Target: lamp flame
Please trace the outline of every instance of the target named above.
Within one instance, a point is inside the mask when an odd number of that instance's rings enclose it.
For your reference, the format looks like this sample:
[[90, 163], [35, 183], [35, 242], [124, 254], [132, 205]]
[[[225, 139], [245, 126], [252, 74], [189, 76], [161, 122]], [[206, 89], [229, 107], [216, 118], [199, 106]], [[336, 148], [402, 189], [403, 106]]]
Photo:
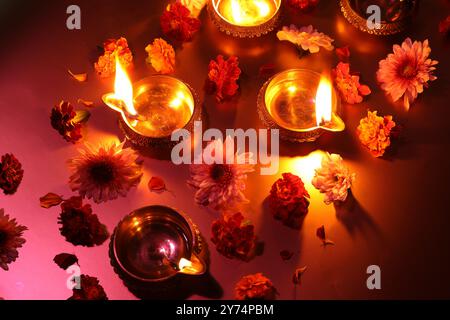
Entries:
[[330, 122], [332, 119], [332, 85], [330, 81], [326, 76], [322, 76], [317, 90], [315, 102], [316, 120], [317, 126], [320, 126]]
[[134, 107], [133, 98], [133, 87], [131, 82], [125, 70], [121, 64], [119, 59], [116, 55], [116, 70], [114, 88], [115, 91], [113, 97], [118, 100], [122, 101], [127, 112], [132, 115], [137, 115], [137, 111]]

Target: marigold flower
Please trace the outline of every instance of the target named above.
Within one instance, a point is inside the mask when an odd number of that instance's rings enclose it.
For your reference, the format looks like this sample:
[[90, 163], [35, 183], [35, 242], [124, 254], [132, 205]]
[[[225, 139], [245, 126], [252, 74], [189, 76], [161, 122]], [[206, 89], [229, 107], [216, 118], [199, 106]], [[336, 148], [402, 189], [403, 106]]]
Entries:
[[0, 189], [2, 189], [5, 195], [11, 195], [15, 193], [20, 185], [23, 178], [24, 172], [21, 164], [17, 158], [12, 154], [6, 154], [1, 157], [0, 168]]
[[168, 5], [161, 17], [160, 20], [161, 27], [164, 34], [180, 42], [184, 42], [191, 41], [195, 33], [200, 29], [201, 23], [199, 19], [192, 17], [190, 10], [180, 3], [176, 2]]
[[350, 104], [353, 104], [362, 102], [364, 96], [369, 95], [371, 92], [370, 88], [366, 85], [359, 84], [359, 76], [351, 74], [350, 69], [350, 65], [347, 63], [339, 62], [335, 69], [332, 69], [332, 74], [336, 87], [344, 101]]
[[82, 274], [80, 277], [80, 289], [74, 288], [72, 296], [67, 300], [109, 300], [104, 289], [100, 284], [97, 278]]
[[122, 37], [118, 39], [109, 39], [104, 42], [104, 54], [98, 58], [98, 60], [95, 64], [95, 69], [99, 75], [103, 78], [107, 78], [112, 76], [115, 74], [116, 60], [116, 56], [117, 56], [122, 66], [127, 69], [133, 65], [133, 56], [131, 50], [129, 49], [127, 39]]
[[211, 60], [209, 64], [208, 71], [208, 77], [205, 84], [206, 90], [209, 94], [215, 94], [216, 98], [219, 102], [234, 96], [239, 88], [238, 81], [241, 73], [241, 69], [239, 67], [239, 61], [236, 56], [232, 56], [226, 61], [221, 54], [215, 60]]
[[69, 102], [61, 101], [59, 104], [54, 106], [51, 112], [50, 118], [52, 127], [68, 142], [75, 143], [82, 138], [81, 130], [82, 126], [82, 122], [86, 120], [86, 118], [81, 119], [77, 119], [77, 113]]
[[153, 41], [153, 43], [148, 45], [145, 50], [148, 54], [146, 61], [147, 63], [152, 65], [155, 70], [163, 74], [169, 74], [174, 72], [175, 62], [175, 52], [172, 46], [162, 39], [158, 38]]
[[235, 287], [235, 298], [238, 300], [275, 300], [277, 293], [276, 289], [270, 280], [261, 273], [257, 273], [242, 277], [237, 283]]

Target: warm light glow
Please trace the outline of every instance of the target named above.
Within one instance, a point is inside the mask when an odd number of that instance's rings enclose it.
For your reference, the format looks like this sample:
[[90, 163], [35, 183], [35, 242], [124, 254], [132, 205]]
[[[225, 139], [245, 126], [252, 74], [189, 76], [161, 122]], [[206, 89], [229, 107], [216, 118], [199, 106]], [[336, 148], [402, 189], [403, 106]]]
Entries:
[[186, 268], [188, 268], [192, 267], [192, 263], [191, 261], [184, 258], [181, 258], [181, 259], [179, 263], [179, 269], [182, 270]]
[[292, 85], [288, 87], [288, 91], [291, 93], [296, 93], [297, 91], [297, 87], [294, 85]]
[[274, 5], [272, 0], [229, 0], [229, 4], [224, 9], [223, 15], [228, 19], [229, 19], [231, 23], [242, 26], [249, 26], [258, 25], [268, 20], [272, 14], [274, 10]]
[[179, 262], [179, 272], [185, 274], [192, 275], [196, 275], [203, 274], [205, 270], [205, 268], [203, 264], [199, 259], [199, 258], [194, 255], [192, 255], [191, 259], [193, 260], [191, 261], [182, 257]]
[[315, 188], [309, 188], [312, 180], [315, 174], [315, 170], [320, 167], [323, 157], [325, 153], [321, 150], [317, 150], [303, 157], [298, 157], [286, 159], [283, 159], [282, 166], [284, 171], [291, 172], [299, 176], [303, 181], [306, 185], [307, 189], [311, 189], [308, 191], [311, 191]]
[[316, 120], [318, 126], [325, 124], [331, 121], [332, 117], [332, 85], [330, 81], [327, 77], [322, 76], [317, 90], [315, 102]]
[[132, 115], [137, 115], [137, 111], [134, 107], [133, 98], [133, 89], [132, 84], [125, 70], [121, 64], [117, 56], [116, 57], [116, 71], [114, 89], [115, 90], [113, 98], [123, 101], [125, 107], [127, 112]]

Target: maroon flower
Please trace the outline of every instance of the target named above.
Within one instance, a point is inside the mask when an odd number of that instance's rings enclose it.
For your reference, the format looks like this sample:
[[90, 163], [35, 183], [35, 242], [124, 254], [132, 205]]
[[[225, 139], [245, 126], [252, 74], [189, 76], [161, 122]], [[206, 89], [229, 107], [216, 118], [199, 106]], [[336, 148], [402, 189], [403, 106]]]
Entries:
[[250, 260], [255, 247], [256, 238], [254, 232], [254, 226], [248, 222], [244, 222], [244, 216], [239, 212], [232, 214], [222, 214], [221, 218], [214, 221], [212, 225], [212, 236], [211, 240], [216, 246], [217, 251], [226, 257], [232, 259], [234, 258], [246, 261]]
[[78, 141], [82, 137], [81, 130], [82, 124], [75, 121], [76, 113], [73, 107], [69, 102], [61, 101], [59, 105], [55, 105], [51, 113], [51, 124], [53, 128], [59, 132], [66, 141], [74, 143]]
[[195, 32], [196, 32], [200, 29], [201, 23], [199, 19], [191, 17], [190, 10], [184, 6], [180, 3], [176, 2], [177, 3], [170, 4], [161, 16], [160, 21], [161, 27], [164, 34], [180, 42], [191, 41]]
[[97, 278], [86, 275], [81, 275], [81, 288], [79, 289], [73, 288], [73, 295], [67, 300], [109, 300], [103, 288], [99, 283], [99, 281]]
[[278, 179], [272, 186], [268, 199], [271, 212], [276, 219], [282, 221], [284, 225], [297, 229], [300, 228], [303, 217], [307, 214], [309, 205], [309, 195], [301, 179], [297, 176], [290, 173], [282, 173], [283, 178]]
[[236, 56], [232, 56], [227, 60], [224, 59], [222, 55], [218, 55], [216, 60], [211, 60], [209, 64], [208, 71], [208, 77], [205, 84], [205, 87], [208, 94], [215, 94], [216, 98], [219, 102], [223, 100], [228, 99], [234, 96], [239, 88], [238, 81], [241, 73], [241, 69], [239, 67], [239, 61]]
[[64, 201], [61, 205], [62, 211], [58, 219], [58, 223], [62, 225], [60, 229], [61, 234], [66, 238], [66, 240], [74, 245], [78, 245], [90, 247], [97, 245], [101, 245], [109, 236], [106, 226], [100, 223], [97, 215], [93, 214], [91, 206], [90, 204], [82, 205], [82, 197], [72, 197], [69, 199]]
[[235, 287], [235, 298], [238, 300], [275, 300], [277, 293], [277, 291], [270, 280], [261, 273], [255, 273], [257, 274], [248, 275], [241, 278], [238, 282]]
[[288, 0], [287, 2], [288, 6], [295, 10], [297, 10], [303, 12], [308, 12], [315, 8], [317, 5], [319, 1], [320, 0]]
[[23, 172], [22, 166], [18, 159], [12, 154], [6, 154], [2, 156], [0, 164], [0, 188], [3, 189], [4, 194], [9, 195], [14, 194], [17, 190], [23, 178], [24, 170]]

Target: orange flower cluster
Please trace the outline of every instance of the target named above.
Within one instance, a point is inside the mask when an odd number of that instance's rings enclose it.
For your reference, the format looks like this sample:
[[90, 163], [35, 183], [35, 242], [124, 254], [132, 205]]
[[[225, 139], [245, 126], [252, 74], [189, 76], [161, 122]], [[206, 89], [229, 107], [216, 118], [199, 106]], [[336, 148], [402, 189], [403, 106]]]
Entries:
[[277, 291], [270, 280], [261, 273], [255, 273], [257, 274], [248, 275], [241, 278], [238, 282], [235, 287], [235, 296], [237, 300], [272, 300], [276, 298]]
[[122, 66], [128, 68], [132, 66], [133, 62], [133, 56], [131, 51], [128, 46], [127, 40], [122, 37], [118, 39], [109, 39], [104, 42], [104, 54], [100, 56], [94, 66], [97, 73], [103, 78], [112, 77], [115, 73], [115, 63], [116, 54]]
[[377, 111], [372, 112], [368, 111], [368, 116], [360, 120], [360, 123], [357, 129], [357, 134], [361, 142], [365, 147], [369, 149], [370, 153], [375, 157], [380, 157], [384, 155], [385, 151], [390, 145], [394, 127], [396, 127], [396, 123], [392, 119], [394, 118], [391, 116], [386, 116], [382, 117], [377, 115]]
[[146, 61], [149, 64], [158, 72], [164, 74], [169, 74], [174, 72], [175, 62], [175, 52], [172, 46], [164, 40], [160, 38], [153, 40], [153, 43], [148, 45], [145, 50], [148, 54]]

